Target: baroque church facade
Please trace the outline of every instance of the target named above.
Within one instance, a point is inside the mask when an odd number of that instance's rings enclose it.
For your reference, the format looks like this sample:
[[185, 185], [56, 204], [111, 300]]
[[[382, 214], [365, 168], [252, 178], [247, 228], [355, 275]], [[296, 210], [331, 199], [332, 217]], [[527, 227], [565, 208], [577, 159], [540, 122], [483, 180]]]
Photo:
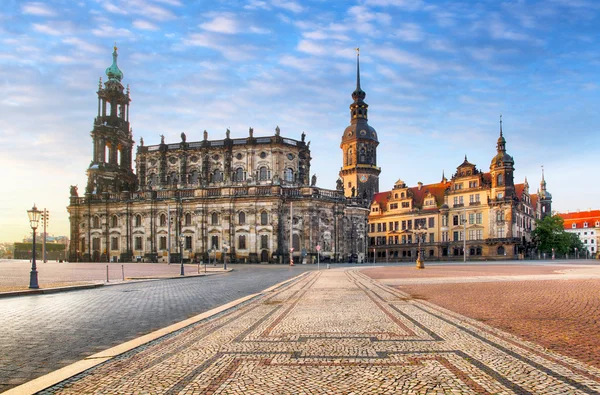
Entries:
[[534, 248], [530, 235], [535, 226], [535, 221], [551, 214], [552, 196], [547, 190], [543, 174], [537, 194], [530, 194], [528, 181], [518, 184], [514, 183], [514, 158], [508, 154], [500, 120], [500, 134], [496, 146], [496, 155], [492, 158], [488, 172], [483, 172], [465, 158], [450, 180], [443, 176], [441, 182], [425, 185], [419, 182], [417, 186], [409, 187], [401, 180], [397, 181], [392, 190], [376, 194], [372, 202], [369, 220], [369, 259], [380, 261], [415, 260], [419, 249], [425, 259], [445, 260], [482, 259], [522, 259], [531, 255]]
[[295, 261], [314, 259], [319, 245], [321, 258], [336, 260], [357, 256], [363, 258], [367, 250], [368, 204], [378, 189], [379, 169], [376, 165], [377, 134], [367, 123], [367, 106], [364, 102], [365, 93], [360, 89], [360, 72], [357, 58], [357, 87], [352, 95], [351, 124], [346, 130], [342, 143], [344, 162], [335, 190], [317, 187], [316, 175], [310, 176], [311, 151], [304, 132], [299, 140], [283, 136], [278, 126], [272, 136], [255, 137], [251, 127], [245, 138], [231, 138], [229, 129], [222, 139], [210, 140], [205, 130], [201, 141], [189, 141], [183, 132], [180, 141], [165, 143], [163, 135], [159, 144], [147, 145], [141, 140], [135, 155], [135, 173], [132, 165], [134, 142], [129, 119], [130, 90], [122, 85], [123, 74], [117, 65], [117, 50], [115, 46], [112, 65], [106, 69], [107, 81], [98, 85], [98, 107], [91, 134], [93, 145], [92, 160], [87, 170], [88, 180], [82, 197], [76, 186], [71, 187], [69, 211], [71, 237], [70, 260], [129, 262], [139, 260], [155, 262], [206, 261], [210, 258], [239, 262], [288, 263], [291, 253]]

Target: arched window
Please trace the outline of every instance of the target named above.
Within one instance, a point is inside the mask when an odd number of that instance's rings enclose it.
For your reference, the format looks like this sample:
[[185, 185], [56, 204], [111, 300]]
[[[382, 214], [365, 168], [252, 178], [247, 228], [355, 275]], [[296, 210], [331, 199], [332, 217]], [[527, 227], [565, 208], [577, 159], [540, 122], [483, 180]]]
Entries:
[[189, 177], [189, 183], [193, 185], [194, 185], [198, 184], [199, 178], [199, 174], [197, 170], [192, 170]]
[[361, 163], [365, 163], [366, 161], [366, 155], [365, 148], [361, 148], [360, 150], [360, 154], [359, 161]]
[[503, 174], [498, 174], [497, 179], [497, 185], [500, 186], [504, 185], [504, 181]]
[[243, 211], [239, 213], [238, 218], [238, 223], [241, 225], [245, 224], [246, 220], [246, 218], [245, 211], [244, 213]]
[[135, 226], [138, 227], [142, 226], [142, 217], [139, 213], [137, 216], [136, 214], [135, 221]]
[[289, 168], [288, 167], [285, 171], [284, 176], [285, 181], [289, 182], [293, 182], [293, 169]]
[[244, 181], [244, 171], [242, 167], [238, 167], [235, 172], [234, 179], [234, 181], [239, 182]]
[[503, 255], [505, 254], [505, 250], [504, 246], [501, 246], [497, 248], [497, 254], [499, 255]]
[[213, 173], [213, 182], [222, 182], [223, 180], [223, 172], [218, 169], [216, 169]]
[[116, 228], [114, 227], [118, 227], [118, 217], [115, 215], [114, 214], [111, 218], [111, 227]]
[[94, 216], [92, 222], [92, 227], [95, 228], [99, 228], [100, 226], [100, 221], [98, 216]]
[[169, 176], [169, 180], [168, 181], [169, 185], [171, 185], [176, 186], [178, 182], [177, 172], [171, 172]]
[[261, 219], [260, 221], [261, 225], [267, 225], [268, 223], [268, 216], [267, 212], [263, 211], [262, 213], [261, 211]]
[[259, 180], [264, 181], [262, 180], [267, 180], [268, 175], [267, 168], [264, 166], [263, 166], [259, 168]]
[[218, 225], [219, 223], [219, 217], [217, 213], [212, 213], [211, 218], [211, 224], [214, 225]]
[[185, 226], [191, 226], [192, 224], [192, 218], [190, 213], [186, 213], [185, 216]]
[[167, 221], [166, 220], [166, 216], [165, 214], [161, 214], [159, 220], [159, 226], [166, 226]]
[[347, 151], [347, 165], [351, 165], [353, 164], [352, 155], [353, 153], [352, 148], [349, 148]]

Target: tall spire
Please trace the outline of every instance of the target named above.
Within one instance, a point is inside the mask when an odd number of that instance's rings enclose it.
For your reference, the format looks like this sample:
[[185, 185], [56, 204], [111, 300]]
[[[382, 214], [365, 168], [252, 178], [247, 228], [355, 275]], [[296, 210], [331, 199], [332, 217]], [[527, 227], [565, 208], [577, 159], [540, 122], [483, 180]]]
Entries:
[[500, 135], [497, 141], [497, 151], [498, 153], [502, 153], [506, 152], [506, 141], [503, 136], [502, 125], [502, 115], [500, 115]]
[[357, 77], [356, 88], [354, 92], [352, 93], [352, 97], [355, 103], [362, 103], [366, 96], [366, 93], [361, 89], [360, 82], [360, 61], [359, 63], [360, 49], [358, 48], [354, 48], [357, 52]]
[[500, 114], [500, 137], [503, 137], [502, 124], [502, 114]]
[[542, 164], [542, 176], [540, 184], [542, 191], [545, 191], [546, 189], [546, 184], [544, 176], [544, 168]]

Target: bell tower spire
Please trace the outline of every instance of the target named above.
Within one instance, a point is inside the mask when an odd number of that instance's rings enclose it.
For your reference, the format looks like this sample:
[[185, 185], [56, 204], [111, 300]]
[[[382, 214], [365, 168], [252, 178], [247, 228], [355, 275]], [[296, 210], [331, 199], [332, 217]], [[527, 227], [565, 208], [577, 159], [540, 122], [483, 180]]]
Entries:
[[132, 150], [134, 143], [129, 121], [129, 108], [130, 102], [129, 87], [126, 92], [121, 82], [123, 78], [123, 73], [117, 65], [118, 49], [115, 43], [112, 54], [113, 62], [105, 71], [107, 80], [102, 87], [102, 79], [100, 79], [97, 93], [98, 97], [98, 110], [91, 136], [93, 140], [93, 155], [91, 163], [88, 169], [88, 181], [86, 192], [92, 194], [107, 192], [117, 192], [134, 189], [135, 177], [132, 167]]
[[376, 162], [376, 149], [379, 144], [376, 131], [368, 123], [368, 104], [364, 102], [366, 94], [361, 88], [360, 73], [360, 49], [356, 48], [357, 57], [356, 62], [356, 87], [351, 96], [353, 101], [350, 105], [350, 125], [345, 129], [340, 147], [343, 152], [343, 162], [340, 174], [344, 187], [344, 193], [346, 197], [363, 199], [369, 205], [375, 193], [379, 192], [379, 178], [380, 170]]

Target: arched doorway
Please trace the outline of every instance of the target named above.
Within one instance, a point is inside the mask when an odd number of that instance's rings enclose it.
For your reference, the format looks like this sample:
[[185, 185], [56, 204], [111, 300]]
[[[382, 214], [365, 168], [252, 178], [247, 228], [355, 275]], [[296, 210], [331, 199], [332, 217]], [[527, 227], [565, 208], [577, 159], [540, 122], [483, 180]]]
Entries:
[[262, 250], [260, 258], [261, 263], [268, 263], [269, 261], [268, 251], [266, 250]]

